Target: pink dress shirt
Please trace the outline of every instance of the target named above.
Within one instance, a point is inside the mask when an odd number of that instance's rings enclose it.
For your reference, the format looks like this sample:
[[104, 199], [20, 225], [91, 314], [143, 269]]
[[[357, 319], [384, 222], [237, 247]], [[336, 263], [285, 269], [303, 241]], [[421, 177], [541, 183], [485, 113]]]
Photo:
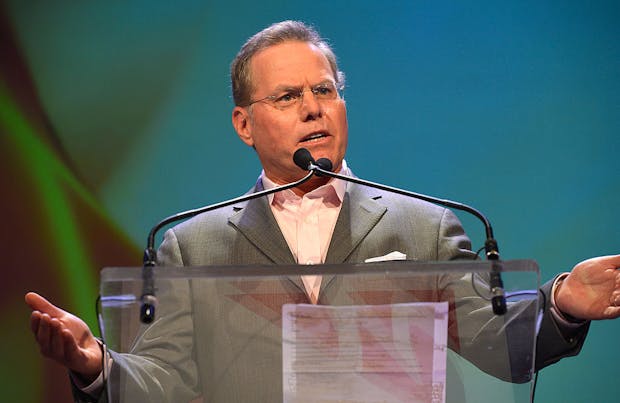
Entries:
[[[346, 189], [346, 182], [336, 179], [332, 179], [328, 183], [301, 196], [296, 195], [292, 190], [285, 190], [268, 196], [269, 204], [277, 222], [297, 263], [307, 265], [324, 263]], [[307, 294], [312, 303], [317, 304], [321, 282], [321, 276], [309, 274], [301, 276]], [[270, 180], [263, 171], [261, 175], [262, 182], [265, 189], [275, 188], [277, 184]], [[339, 174], [350, 175], [345, 161]], [[311, 274], [311, 267], [307, 270]]]

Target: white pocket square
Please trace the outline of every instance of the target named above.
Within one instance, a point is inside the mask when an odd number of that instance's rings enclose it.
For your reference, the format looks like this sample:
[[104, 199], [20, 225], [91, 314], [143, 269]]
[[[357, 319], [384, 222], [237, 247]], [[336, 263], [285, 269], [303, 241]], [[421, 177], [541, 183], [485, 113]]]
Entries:
[[402, 253], [397, 251], [393, 251], [383, 256], [375, 257], [366, 259], [364, 262], [366, 263], [381, 262], [385, 261], [402, 260], [406, 260], [406, 255]]

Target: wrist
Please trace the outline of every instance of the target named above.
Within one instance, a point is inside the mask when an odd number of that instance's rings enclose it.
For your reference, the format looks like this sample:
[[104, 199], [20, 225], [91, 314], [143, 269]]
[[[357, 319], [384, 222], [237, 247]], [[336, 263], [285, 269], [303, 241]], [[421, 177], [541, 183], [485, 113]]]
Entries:
[[105, 354], [105, 347], [101, 340], [94, 338], [96, 345], [93, 349], [93, 357], [88, 360], [88, 368], [79, 371], [75, 370], [71, 371], [74, 377], [84, 384], [84, 385], [88, 385], [92, 383], [99, 377], [100, 377], [103, 370], [103, 361]]
[[559, 298], [561, 288], [564, 282], [570, 273], [563, 273], [558, 276], [554, 282], [552, 289], [552, 306], [559, 317], [571, 323], [583, 323], [584, 320], [575, 317], [565, 312], [560, 306], [557, 302], [563, 299]]

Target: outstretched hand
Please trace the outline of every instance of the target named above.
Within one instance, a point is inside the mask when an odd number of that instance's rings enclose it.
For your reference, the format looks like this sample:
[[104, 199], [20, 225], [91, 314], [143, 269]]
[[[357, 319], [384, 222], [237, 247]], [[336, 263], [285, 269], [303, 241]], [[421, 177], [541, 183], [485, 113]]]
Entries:
[[56, 361], [76, 373], [87, 382], [93, 382], [102, 371], [102, 354], [100, 345], [84, 321], [77, 317], [55, 306], [38, 294], [30, 292], [26, 294], [25, 301], [33, 310], [30, 320], [31, 329], [43, 355]]
[[587, 260], [577, 264], [561, 284], [555, 295], [556, 306], [562, 312], [576, 318], [587, 320], [610, 319], [620, 317], [620, 255], [598, 257]]

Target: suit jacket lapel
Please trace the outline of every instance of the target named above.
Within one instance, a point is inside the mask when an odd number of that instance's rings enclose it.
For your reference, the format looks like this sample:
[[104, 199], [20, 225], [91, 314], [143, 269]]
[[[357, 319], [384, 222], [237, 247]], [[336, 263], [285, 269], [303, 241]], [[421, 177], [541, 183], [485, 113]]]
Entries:
[[[229, 222], [233, 225], [253, 244], [263, 253], [276, 264], [294, 264], [296, 263], [273, 215], [269, 206], [267, 197], [260, 197], [234, 207], [236, 212], [229, 218]], [[260, 180], [253, 191], [259, 191], [263, 190]]]
[[[342, 207], [335, 227], [326, 259], [326, 263], [342, 263], [346, 261], [349, 256], [353, 251], [379, 221], [386, 211], [388, 209], [376, 202], [370, 191], [372, 190], [352, 183], [347, 183], [348, 188], [344, 198]], [[328, 287], [335, 276], [329, 275], [323, 277], [321, 285], [321, 292]]]
[[348, 183], [348, 190], [345, 194], [341, 211], [336, 224], [326, 259], [326, 263], [343, 263], [359, 244], [368, 234], [379, 221], [386, 211], [386, 207], [376, 202], [371, 190], [352, 183]]
[[[344, 198], [342, 207], [335, 227], [326, 258], [326, 263], [343, 263], [353, 251], [379, 221], [387, 209], [375, 201], [375, 197], [371, 192], [372, 190], [349, 182]], [[263, 253], [276, 264], [292, 265], [296, 263], [272, 213], [266, 196], [235, 206], [235, 213], [229, 218], [229, 222], [233, 225], [253, 244]], [[329, 285], [335, 276], [328, 275], [323, 277], [321, 285], [321, 291]], [[306, 290], [299, 276], [291, 276], [290, 280], [302, 290]], [[264, 189], [260, 180], [253, 191], [260, 191]]]

